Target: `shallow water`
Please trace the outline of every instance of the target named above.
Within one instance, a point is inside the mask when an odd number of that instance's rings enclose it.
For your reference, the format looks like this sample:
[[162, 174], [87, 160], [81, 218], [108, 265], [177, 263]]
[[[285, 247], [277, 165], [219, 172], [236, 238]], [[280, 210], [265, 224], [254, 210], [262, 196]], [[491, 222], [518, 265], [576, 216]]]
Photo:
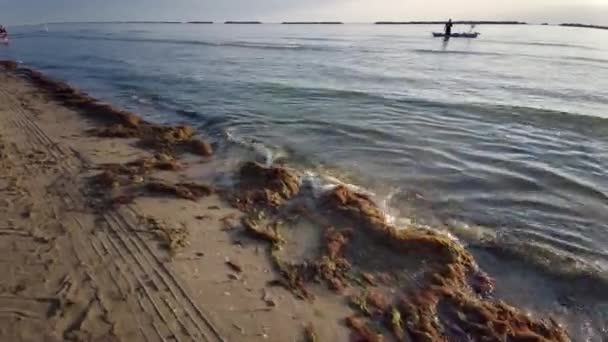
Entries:
[[481, 39], [443, 41], [431, 38], [432, 26], [393, 26], [349, 25], [337, 26], [88, 24], [84, 25], [48, 25], [49, 32], [35, 26], [12, 28], [13, 39], [10, 47], [0, 47], [0, 57], [15, 59], [72, 83], [101, 98], [130, 108], [158, 121], [191, 123], [212, 137], [220, 152], [241, 158], [258, 158], [269, 163], [279, 160], [307, 171], [316, 178], [352, 183], [372, 192], [399, 224], [419, 224], [448, 230], [477, 253], [480, 264], [499, 280], [499, 295], [527, 308], [551, 312], [568, 320], [575, 340], [600, 340], [607, 328], [606, 282], [608, 265], [608, 143], [608, 31], [538, 26], [480, 26]]

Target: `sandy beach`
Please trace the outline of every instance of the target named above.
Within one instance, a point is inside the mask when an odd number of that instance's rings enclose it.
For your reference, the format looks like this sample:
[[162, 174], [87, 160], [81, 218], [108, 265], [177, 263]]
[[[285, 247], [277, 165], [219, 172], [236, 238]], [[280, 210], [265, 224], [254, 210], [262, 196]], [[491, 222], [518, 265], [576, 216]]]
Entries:
[[479, 268], [471, 253], [449, 236], [424, 228], [397, 229], [369, 197], [344, 186], [333, 187], [308, 206], [311, 199], [297, 172], [281, 165], [268, 167], [249, 161], [233, 174], [234, 186], [218, 186], [212, 146], [188, 126], [163, 126], [145, 121], [141, 116], [104, 104], [69, 86], [11, 62], [3, 62], [0, 74], [0, 193], [0, 241], [2, 245], [0, 295], [0, 340], [7, 341], [367, 341], [449, 341], [454, 340], [569, 341], [568, 334], [559, 321], [519, 310], [491, 296], [496, 282]]
[[[27, 75], [11, 69], [8, 62], [0, 73], [0, 166], [1, 170], [0, 239], [2, 246], [0, 269], [3, 275], [0, 285], [0, 341], [57, 341], [66, 340], [89, 341], [303, 341], [305, 326], [314, 325], [317, 334], [325, 340], [345, 340], [347, 329], [323, 314], [329, 312], [344, 314], [345, 306], [338, 301], [317, 301], [313, 304], [296, 299], [285, 289], [265, 286], [276, 276], [262, 248], [238, 239], [229, 226], [238, 224], [241, 213], [229, 207], [214, 194], [195, 201], [167, 196], [145, 196], [133, 200], [127, 205], [100, 207], [98, 193], [91, 187], [91, 177], [99, 174], [101, 164], [124, 163], [154, 156], [154, 152], [137, 146], [135, 139], [99, 138], [90, 134], [90, 130], [102, 127], [105, 119], [62, 104]], [[187, 161], [181, 161], [179, 172], [158, 171], [144, 177], [158, 180], [186, 181], [188, 167], [203, 167], [206, 159], [190, 155]]]

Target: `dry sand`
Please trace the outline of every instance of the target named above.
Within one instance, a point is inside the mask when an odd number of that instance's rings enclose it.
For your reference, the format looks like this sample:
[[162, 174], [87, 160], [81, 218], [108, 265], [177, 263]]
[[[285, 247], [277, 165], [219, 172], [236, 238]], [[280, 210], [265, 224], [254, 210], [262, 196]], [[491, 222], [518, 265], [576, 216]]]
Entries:
[[[238, 224], [241, 213], [231, 208], [214, 195], [195, 201], [165, 197], [142, 197], [129, 204], [101, 210], [95, 204], [97, 193], [91, 189], [90, 177], [99, 173], [98, 167], [105, 163], [123, 163], [151, 155], [151, 151], [140, 148], [133, 139], [98, 138], [86, 132], [100, 125], [80, 110], [68, 109], [31, 82], [13, 71], [0, 69], [0, 272], [0, 341], [305, 341], [304, 326], [313, 325], [319, 341], [348, 341], [349, 332], [341, 321], [352, 313], [342, 297], [332, 296], [325, 289], [314, 288], [317, 299], [313, 302], [299, 300], [283, 288], [266, 286], [276, 277], [264, 247], [229, 229]], [[205, 159], [190, 157], [185, 159], [186, 168], [178, 172], [163, 172], [153, 175], [160, 178], [186, 180], [194, 173], [191, 168], [206, 169]], [[168, 252], [159, 229], [170, 232], [176, 248]]]

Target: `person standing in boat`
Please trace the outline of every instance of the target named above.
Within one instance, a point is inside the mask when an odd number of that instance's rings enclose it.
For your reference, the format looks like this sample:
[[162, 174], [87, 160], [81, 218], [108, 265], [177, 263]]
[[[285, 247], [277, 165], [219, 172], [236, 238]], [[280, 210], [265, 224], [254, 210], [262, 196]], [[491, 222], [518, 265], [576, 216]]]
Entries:
[[453, 19], [449, 19], [449, 20], [445, 25], [445, 36], [448, 37], [451, 35], [453, 25], [452, 20]]

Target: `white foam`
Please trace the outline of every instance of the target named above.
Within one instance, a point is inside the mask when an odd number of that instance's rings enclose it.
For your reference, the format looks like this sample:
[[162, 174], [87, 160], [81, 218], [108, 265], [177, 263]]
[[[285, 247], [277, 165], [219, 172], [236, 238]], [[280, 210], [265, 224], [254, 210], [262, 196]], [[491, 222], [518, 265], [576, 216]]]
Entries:
[[486, 240], [496, 240], [498, 234], [496, 230], [493, 230], [486, 227], [475, 225], [471, 225], [465, 222], [457, 220], [450, 220], [447, 222], [449, 227], [457, 236], [461, 236], [466, 240], [472, 241], [479, 242]]
[[[385, 217], [387, 223], [399, 229], [415, 228], [433, 230], [445, 235], [454, 240], [458, 239], [449, 232], [442, 230], [438, 230], [431, 227], [414, 223], [412, 219], [407, 217], [400, 217], [397, 210], [391, 207], [390, 203], [394, 197], [401, 191], [401, 188], [397, 187], [390, 190], [386, 196], [378, 201], [378, 195], [374, 192], [362, 186], [345, 181], [335, 176], [314, 170], [304, 170], [301, 183], [303, 187], [308, 187], [315, 198], [319, 198], [339, 186], [343, 186], [354, 192], [368, 196], [373, 200]], [[264, 158], [266, 167], [272, 166], [274, 162], [281, 154], [274, 151], [262, 143], [254, 140], [241, 137], [236, 135], [232, 129], [225, 130], [226, 139], [230, 142], [252, 150]]]
[[[390, 206], [390, 203], [395, 195], [399, 193], [401, 189], [397, 187], [390, 190], [388, 194], [380, 201], [379, 205], [380, 209], [384, 212], [385, 218], [389, 224], [395, 226], [398, 220], [393, 210]], [[411, 222], [411, 220], [407, 220]]]
[[400, 190], [400, 188], [393, 188], [386, 197], [378, 202], [376, 201], [377, 195], [372, 191], [361, 186], [352, 183], [346, 182], [334, 176], [329, 175], [316, 172], [311, 170], [304, 171], [304, 174], [302, 184], [312, 189], [313, 195], [314, 197], [318, 198], [339, 186], [344, 186], [354, 192], [366, 195], [374, 200], [385, 217], [386, 221], [393, 226], [412, 226], [412, 220], [408, 218], [397, 217], [395, 210], [389, 206], [392, 199]]
[[132, 96], [131, 94], [131, 99], [132, 99], [137, 102], [143, 104], [149, 104], [150, 102], [149, 100], [142, 98], [137, 95], [133, 94]]
[[249, 149], [253, 151], [264, 159], [264, 163], [266, 167], [271, 167], [277, 158], [283, 157], [283, 153], [278, 151], [274, 151], [269, 147], [260, 142], [254, 140], [241, 137], [237, 136], [232, 130], [228, 129], [225, 132], [228, 141], [239, 145]]
[[343, 181], [336, 177], [310, 170], [305, 170], [302, 182], [305, 186], [309, 186], [313, 191], [314, 197], [319, 197], [327, 192], [332, 190], [339, 186], [346, 186], [350, 191], [361, 193], [374, 198], [375, 193], [358, 185]]

